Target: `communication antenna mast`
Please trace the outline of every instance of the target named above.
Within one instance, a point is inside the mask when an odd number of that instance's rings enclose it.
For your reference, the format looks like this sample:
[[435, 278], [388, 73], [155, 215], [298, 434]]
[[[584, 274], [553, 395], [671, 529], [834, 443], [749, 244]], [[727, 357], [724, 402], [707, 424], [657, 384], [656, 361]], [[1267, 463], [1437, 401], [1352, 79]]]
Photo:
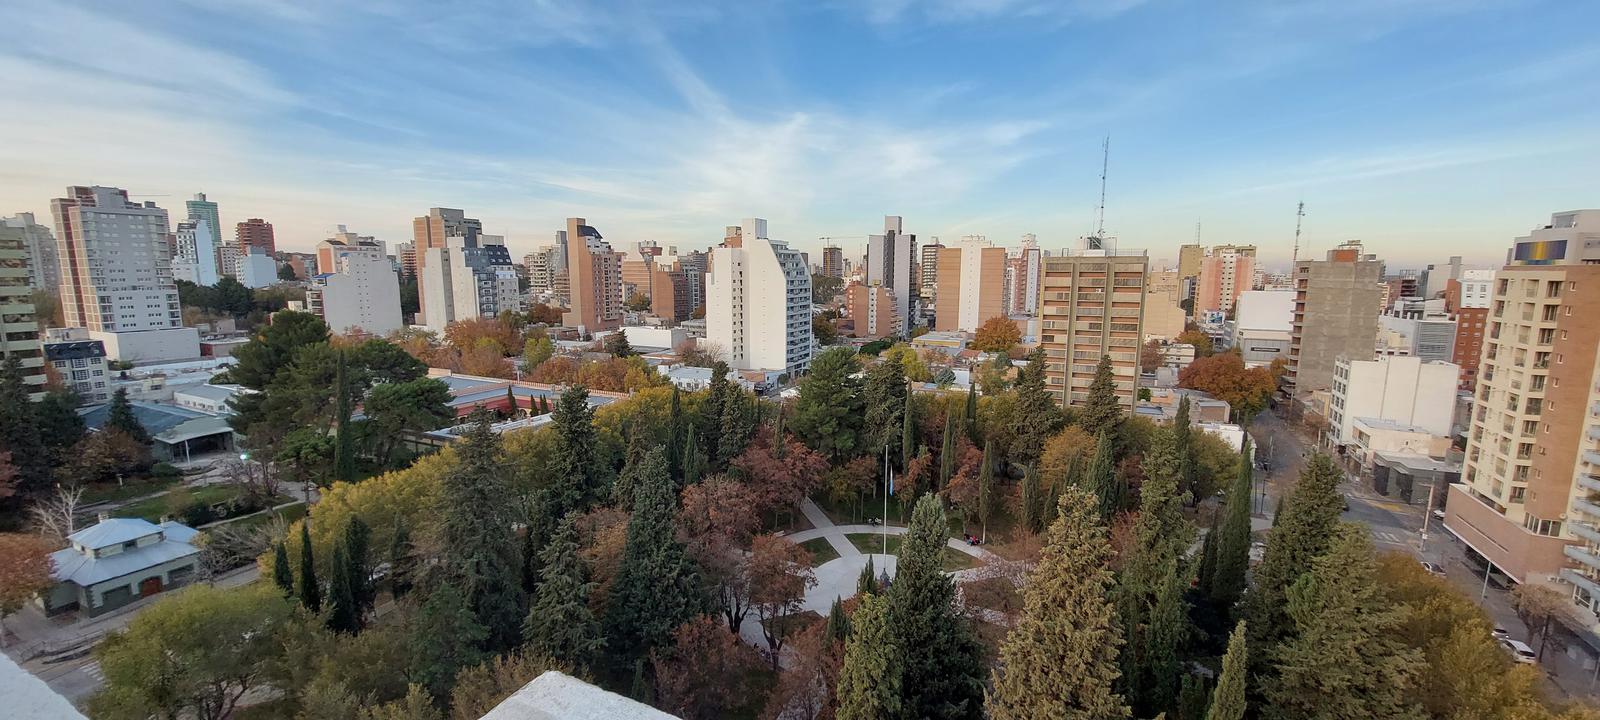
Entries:
[[1090, 241], [1091, 249], [1102, 249], [1105, 236], [1104, 223], [1106, 191], [1109, 151], [1109, 135], [1103, 140], [1103, 158], [1099, 207], [1098, 205], [1096, 230]]
[[1304, 216], [1304, 202], [1298, 203], [1297, 212], [1297, 219], [1293, 250], [1292, 262], [1297, 263], [1298, 259], [1298, 253], [1300, 241], [1302, 220]]

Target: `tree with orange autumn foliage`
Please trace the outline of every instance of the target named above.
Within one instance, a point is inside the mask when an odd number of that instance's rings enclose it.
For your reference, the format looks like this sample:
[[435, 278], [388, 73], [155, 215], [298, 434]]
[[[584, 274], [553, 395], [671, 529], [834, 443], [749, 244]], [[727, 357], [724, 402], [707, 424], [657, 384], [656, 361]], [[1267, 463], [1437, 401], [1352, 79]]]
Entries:
[[736, 474], [743, 479], [752, 492], [758, 512], [776, 514], [793, 510], [808, 495], [820, 486], [820, 480], [830, 467], [824, 457], [785, 433], [781, 440], [775, 439], [770, 427], [763, 425], [757, 432], [755, 438], [731, 464]]
[[1022, 341], [1021, 332], [1016, 323], [1003, 315], [997, 315], [985, 321], [976, 331], [971, 347], [982, 352], [999, 353], [1006, 353], [1014, 346]]
[[5, 641], [4, 618], [20, 609], [37, 594], [49, 588], [52, 583], [50, 553], [52, 549], [41, 536], [27, 534], [5, 533], [0, 535], [0, 645]]
[[502, 357], [519, 352], [523, 346], [522, 328], [523, 318], [512, 313], [504, 313], [495, 317], [478, 317], [460, 320], [447, 325], [444, 332], [444, 342], [464, 353], [482, 346], [488, 340]]
[[651, 651], [651, 660], [656, 673], [657, 706], [686, 720], [710, 720], [731, 716], [744, 706], [760, 707], [765, 697], [757, 691], [751, 669], [761, 662], [758, 652], [709, 616], [700, 616], [679, 626], [673, 633], [674, 646]]
[[1229, 403], [1237, 417], [1250, 417], [1264, 409], [1270, 396], [1277, 388], [1269, 368], [1246, 368], [1240, 355], [1233, 352], [1227, 352], [1197, 359], [1179, 372], [1179, 387], [1200, 390]]

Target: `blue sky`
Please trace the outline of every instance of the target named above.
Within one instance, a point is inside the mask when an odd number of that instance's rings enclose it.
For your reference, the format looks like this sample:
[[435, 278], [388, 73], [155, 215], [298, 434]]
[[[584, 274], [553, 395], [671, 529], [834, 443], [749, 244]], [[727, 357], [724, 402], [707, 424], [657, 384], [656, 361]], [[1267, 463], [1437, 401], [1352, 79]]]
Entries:
[[1201, 227], [1202, 242], [1257, 242], [1269, 264], [1287, 262], [1297, 201], [1307, 203], [1304, 246], [1311, 254], [1353, 237], [1401, 268], [1461, 255], [1485, 265], [1502, 258], [1510, 239], [1559, 211], [1600, 205], [1600, 42], [1582, 40], [1600, 18], [1600, 3], [1521, 0], [1375, 0], [1248, 2], [1185, 0], [929, 0], [672, 2], [452, 1], [422, 3], [256, 0], [133, 3], [113, 14], [93, 4], [19, 0], [0, 8], [9, 39], [0, 49], [10, 111], [0, 117], [0, 212], [39, 212], [69, 184], [118, 184], [174, 210], [196, 190], [220, 202], [225, 224], [258, 215], [276, 223], [281, 248], [309, 248], [339, 222], [394, 243], [410, 238], [410, 218], [433, 206], [464, 207], [521, 252], [545, 243], [568, 215], [583, 215], [618, 245], [644, 239], [697, 248], [720, 240], [721, 228], [749, 215], [768, 218], [772, 235], [811, 250], [829, 235], [852, 247], [894, 213], [921, 237], [981, 234], [1005, 245], [1032, 231], [1046, 248], [1065, 247], [1093, 227], [1102, 137], [1112, 137], [1106, 227], [1121, 243], [1167, 259]]

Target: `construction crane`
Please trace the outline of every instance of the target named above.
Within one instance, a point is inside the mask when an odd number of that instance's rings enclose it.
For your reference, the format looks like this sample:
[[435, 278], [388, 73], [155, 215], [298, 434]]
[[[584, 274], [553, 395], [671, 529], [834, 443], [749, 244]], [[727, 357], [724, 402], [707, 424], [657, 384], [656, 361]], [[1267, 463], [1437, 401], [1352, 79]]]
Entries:
[[1297, 217], [1293, 248], [1292, 263], [1297, 263], [1298, 259], [1298, 252], [1300, 243], [1302, 224], [1302, 220], [1304, 216], [1304, 201], [1298, 203], [1297, 212]]
[[1104, 249], [1105, 234], [1104, 225], [1106, 190], [1108, 170], [1109, 150], [1109, 135], [1103, 141], [1103, 151], [1100, 196], [1096, 214], [1096, 227], [1093, 234], [1087, 238], [1087, 249], [1096, 250]]

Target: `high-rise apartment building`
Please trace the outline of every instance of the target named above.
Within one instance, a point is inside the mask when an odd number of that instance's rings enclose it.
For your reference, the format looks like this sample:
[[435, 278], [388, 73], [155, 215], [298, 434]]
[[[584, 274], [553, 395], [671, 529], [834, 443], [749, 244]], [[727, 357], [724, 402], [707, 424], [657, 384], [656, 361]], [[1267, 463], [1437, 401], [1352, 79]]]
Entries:
[[883, 235], [869, 235], [867, 250], [867, 269], [866, 284], [880, 286], [888, 290], [893, 300], [893, 311], [901, 334], [908, 332], [912, 324], [915, 295], [920, 295], [920, 287], [913, 273], [916, 256], [916, 236], [903, 232], [903, 222], [901, 216], [885, 216]]
[[1256, 247], [1223, 245], [1214, 247], [1209, 255], [1202, 259], [1195, 296], [1194, 309], [1196, 319], [1203, 317], [1208, 313], [1219, 311], [1229, 315], [1233, 312], [1239, 294], [1253, 288]]
[[1036, 236], [1032, 234], [1024, 234], [1020, 248], [1013, 254], [1008, 254], [1005, 276], [1005, 287], [1004, 292], [1007, 315], [1035, 315], [1038, 309], [1039, 281], [1042, 270], [1042, 254], [1037, 243]]
[[823, 248], [821, 270], [822, 275], [833, 277], [844, 277], [844, 263], [842, 251], [838, 246], [830, 244]]
[[448, 236], [444, 247], [431, 247], [422, 258], [419, 281], [423, 303], [428, 308], [424, 323], [431, 329], [442, 333], [451, 322], [480, 317], [494, 317], [504, 311], [521, 311], [519, 280], [503, 237], [474, 233], [472, 237]]
[[651, 314], [669, 323], [675, 323], [690, 319], [697, 305], [695, 298], [695, 286], [702, 278], [700, 273], [690, 271], [678, 255], [666, 255], [656, 258], [652, 263], [647, 294], [651, 301]]
[[935, 237], [931, 237], [929, 243], [923, 245], [920, 250], [920, 261], [918, 265], [920, 274], [919, 283], [919, 294], [921, 301], [921, 305], [931, 311], [936, 305], [936, 293], [940, 252], [946, 247]]
[[1335, 362], [1340, 355], [1354, 361], [1374, 358], [1378, 328], [1378, 312], [1382, 264], [1347, 246], [1328, 251], [1328, 259], [1319, 261], [1299, 261], [1295, 267], [1295, 301], [1287, 368], [1282, 380], [1291, 397], [1299, 399], [1314, 391], [1331, 387]]
[[706, 307], [707, 340], [726, 353], [729, 365], [735, 369], [781, 370], [792, 375], [808, 369], [813, 345], [810, 276], [797, 251], [790, 249], [786, 242], [769, 239], [765, 219], [752, 218], [743, 220], [740, 245], [716, 247], [711, 254]]
[[395, 259], [399, 266], [401, 274], [405, 276], [416, 277], [418, 269], [416, 247], [414, 242], [400, 242], [395, 247]]
[[614, 251], [597, 230], [588, 224], [584, 218], [567, 218], [566, 251], [569, 293], [569, 310], [564, 315], [563, 324], [578, 328], [581, 335], [617, 329], [621, 326], [623, 317], [623, 286], [621, 272], [621, 254]]
[[1186, 326], [1187, 316], [1180, 304], [1183, 298], [1183, 279], [1178, 271], [1174, 270], [1148, 272], [1145, 288], [1145, 306], [1143, 326], [1143, 336], [1146, 341], [1153, 339], [1171, 341], [1183, 332]]
[[223, 226], [220, 221], [218, 203], [208, 200], [204, 193], [197, 193], [186, 203], [187, 219], [191, 221], [205, 220], [210, 231], [210, 236], [201, 240], [208, 241], [209, 247], [216, 248], [221, 246], [225, 243], [222, 236]]
[[356, 255], [387, 262], [387, 257], [384, 246], [372, 236], [364, 236], [348, 231], [345, 225], [338, 225], [336, 234], [316, 245], [316, 266], [320, 274], [338, 272], [341, 259], [350, 256]]
[[1509, 264], [1496, 273], [1467, 446], [1461, 482], [1450, 487], [1444, 525], [1473, 550], [1520, 584], [1550, 585], [1571, 594], [1575, 604], [1600, 612], [1600, 503], [1593, 500], [1600, 487], [1600, 368], [1596, 361], [1600, 326], [1591, 309], [1600, 305], [1600, 265], [1587, 264], [1584, 237], [1600, 239], [1600, 209], [1555, 214], [1552, 222], [1515, 241]]
[[55, 294], [60, 283], [60, 265], [55, 238], [49, 228], [36, 222], [34, 213], [20, 213], [16, 215], [0, 219], [0, 225], [19, 230], [27, 256], [29, 267], [29, 284], [35, 289]]
[[204, 286], [213, 286], [220, 278], [217, 247], [211, 242], [215, 234], [206, 218], [200, 218], [179, 222], [176, 227], [176, 240], [171, 263], [171, 269], [174, 280], [182, 280]]
[[241, 248], [241, 254], [249, 254], [252, 249], [260, 249], [270, 256], [276, 254], [275, 236], [272, 224], [260, 218], [250, 218], [236, 225], [236, 244]]
[[481, 220], [466, 217], [463, 210], [459, 209], [434, 207], [430, 209], [427, 215], [414, 218], [412, 248], [416, 259], [415, 270], [419, 285], [419, 306], [418, 321], [431, 326], [435, 326], [433, 319], [428, 317], [428, 300], [430, 296], [444, 297], [448, 292], [441, 290], [433, 294], [426, 289], [425, 268], [429, 257], [428, 250], [446, 248], [450, 238], [463, 238], [463, 247], [476, 247], [482, 230]]
[[860, 283], [851, 283], [845, 290], [845, 313], [851, 323], [850, 337], [863, 338], [874, 340], [895, 334], [897, 330], [897, 322], [893, 315], [893, 298], [886, 288], [876, 285], [867, 285]]
[[690, 306], [696, 310], [704, 308], [706, 301], [706, 283], [709, 270], [709, 254], [702, 251], [695, 251], [678, 256], [678, 263], [685, 275], [690, 295]]
[[935, 317], [935, 329], [939, 331], [960, 331], [973, 332], [991, 317], [1007, 315], [1005, 292], [1006, 249], [992, 245], [984, 236], [964, 236], [959, 242], [939, 250], [937, 265], [937, 291]]
[[1202, 245], [1195, 243], [1180, 245], [1179, 252], [1178, 273], [1181, 278], [1191, 279], [1196, 278], [1200, 275], [1202, 262], [1205, 256], [1205, 252]]
[[6, 223], [0, 225], [0, 305], [5, 311], [0, 317], [0, 358], [17, 357], [24, 374], [24, 381], [31, 391], [30, 396], [36, 400], [43, 395], [46, 378], [44, 367], [45, 360], [32, 298], [31, 274], [27, 232], [25, 228]]
[[1140, 348], [1143, 342], [1143, 326], [1148, 258], [1142, 253], [1101, 249], [1083, 249], [1045, 258], [1042, 284], [1040, 344], [1044, 348], [1046, 385], [1064, 406], [1084, 405], [1100, 359], [1109, 356], [1117, 395], [1130, 411], [1136, 399]]
[[1475, 389], [1484, 339], [1488, 333], [1489, 308], [1495, 273], [1491, 270], [1463, 270], [1459, 279], [1447, 282], [1444, 298], [1447, 311], [1453, 314], [1457, 325], [1451, 361], [1461, 367], [1460, 389], [1471, 391]]
[[318, 244], [318, 267], [326, 270], [313, 277], [306, 294], [307, 309], [323, 318], [330, 329], [340, 334], [385, 336], [404, 327], [401, 316], [399, 280], [392, 264], [376, 244], [361, 239], [348, 244], [337, 236]]

